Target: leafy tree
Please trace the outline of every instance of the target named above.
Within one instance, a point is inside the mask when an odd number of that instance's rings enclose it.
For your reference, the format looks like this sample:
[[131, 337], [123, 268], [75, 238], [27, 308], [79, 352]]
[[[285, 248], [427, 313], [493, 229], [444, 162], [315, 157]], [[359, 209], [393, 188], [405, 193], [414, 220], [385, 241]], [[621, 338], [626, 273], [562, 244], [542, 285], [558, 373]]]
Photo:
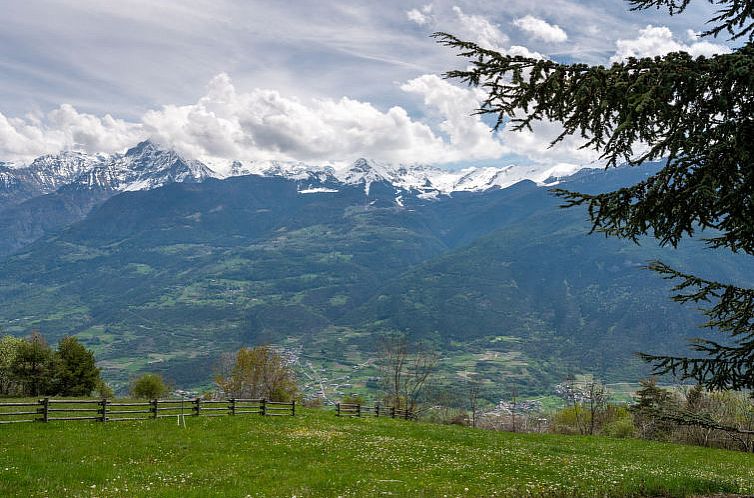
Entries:
[[97, 387], [100, 380], [100, 370], [96, 367], [94, 355], [91, 351], [86, 349], [75, 337], [70, 336], [62, 338], [58, 346], [56, 368], [57, 394], [64, 396], [89, 396]]
[[140, 376], [133, 381], [131, 387], [131, 393], [135, 398], [150, 399], [156, 399], [164, 395], [168, 392], [168, 388], [164, 380], [160, 374], [148, 373]]
[[21, 385], [23, 394], [35, 396], [54, 393], [55, 359], [54, 353], [43, 337], [38, 331], [33, 331], [31, 336], [22, 342], [18, 347], [11, 366], [12, 378]]
[[7, 335], [0, 338], [0, 395], [9, 395], [14, 394], [17, 384], [15, 381], [12, 370], [12, 366], [20, 346], [24, 341], [22, 339]]
[[218, 372], [215, 378], [216, 384], [226, 395], [239, 398], [262, 398], [279, 401], [289, 401], [296, 396], [298, 389], [294, 373], [283, 357], [268, 346], [259, 346], [252, 348], [242, 348], [235, 354], [225, 355], [221, 358]]
[[[561, 122], [563, 129], [551, 146], [574, 134], [584, 139], [583, 147], [597, 150], [609, 168], [623, 162], [634, 165], [661, 159], [665, 165], [655, 174], [630, 187], [596, 195], [558, 190], [568, 206], [586, 206], [594, 231], [636, 241], [647, 234], [656, 237], [662, 245], [676, 246], [681, 239], [701, 231], [711, 235], [705, 239], [709, 246], [754, 255], [754, 173], [752, 149], [754, 138], [754, 0], [709, 0], [720, 7], [704, 37], [727, 33], [743, 43], [730, 54], [694, 58], [683, 51], [653, 58], [631, 58], [608, 67], [558, 63], [550, 60], [503, 55], [445, 33], [435, 33], [440, 42], [456, 49], [470, 63], [470, 68], [448, 72], [447, 76], [484, 89], [487, 95], [478, 112], [495, 116], [498, 126], [512, 126], [514, 130], [532, 129], [532, 123], [543, 120]], [[672, 373], [693, 379], [709, 388], [754, 389], [754, 290], [698, 278], [657, 262], [649, 266], [666, 278], [677, 280], [675, 301], [703, 303], [708, 326], [721, 332], [721, 341], [699, 340], [692, 345], [694, 356], [643, 355], [659, 374]], [[683, 12], [692, 0], [629, 0], [633, 10], [667, 8], [671, 16]]]

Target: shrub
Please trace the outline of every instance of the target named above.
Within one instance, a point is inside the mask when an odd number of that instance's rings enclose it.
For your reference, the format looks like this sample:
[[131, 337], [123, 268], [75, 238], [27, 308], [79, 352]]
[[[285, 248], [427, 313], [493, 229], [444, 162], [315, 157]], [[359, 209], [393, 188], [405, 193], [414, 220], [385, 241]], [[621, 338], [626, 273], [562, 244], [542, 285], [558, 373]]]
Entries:
[[324, 403], [322, 398], [317, 397], [315, 398], [305, 398], [301, 403], [303, 407], [310, 408], [320, 408], [322, 407]]
[[147, 373], [137, 378], [133, 382], [131, 388], [131, 393], [135, 398], [155, 399], [167, 394], [168, 389], [162, 377], [158, 374]]
[[366, 404], [364, 398], [360, 395], [352, 395], [354, 394], [346, 396], [341, 400], [341, 403], [348, 404], [354, 404], [362, 405]]
[[583, 434], [589, 422], [588, 417], [590, 416], [589, 412], [579, 405], [574, 406], [569, 406], [559, 410], [553, 415], [550, 425], [550, 431], [559, 434]]
[[602, 434], [610, 437], [619, 438], [628, 438], [636, 436], [636, 431], [632, 417], [628, 417], [620, 418], [610, 422], [605, 425], [602, 430]]
[[96, 393], [99, 398], [113, 398], [114, 394], [113, 390], [110, 385], [101, 379], [98, 379], [95, 389]]

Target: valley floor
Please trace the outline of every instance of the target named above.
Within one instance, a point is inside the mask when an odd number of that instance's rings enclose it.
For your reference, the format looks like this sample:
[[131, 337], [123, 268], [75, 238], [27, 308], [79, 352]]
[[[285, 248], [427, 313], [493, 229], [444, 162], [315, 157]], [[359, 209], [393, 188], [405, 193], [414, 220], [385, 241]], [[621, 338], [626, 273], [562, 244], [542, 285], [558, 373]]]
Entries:
[[417, 497], [468, 496], [692, 496], [754, 493], [754, 455], [750, 454], [650, 442], [588, 437], [498, 433], [453, 426], [444, 426], [387, 419], [338, 419], [330, 410], [305, 410], [294, 418], [247, 416], [187, 419], [185, 429], [171, 419], [116, 423], [78, 422], [0, 426], [0, 496], [150, 496], [359, 497], [388, 495]]

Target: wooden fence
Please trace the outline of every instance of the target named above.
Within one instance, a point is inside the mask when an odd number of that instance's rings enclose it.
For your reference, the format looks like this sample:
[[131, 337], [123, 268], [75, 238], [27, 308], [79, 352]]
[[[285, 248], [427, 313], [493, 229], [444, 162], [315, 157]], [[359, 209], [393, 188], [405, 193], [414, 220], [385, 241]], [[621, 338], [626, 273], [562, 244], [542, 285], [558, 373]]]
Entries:
[[399, 418], [407, 420], [415, 420], [415, 415], [411, 410], [398, 408], [390, 406], [382, 406], [377, 403], [371, 406], [354, 403], [336, 403], [336, 415], [342, 417], [360, 417], [365, 416]]
[[144, 402], [121, 402], [107, 399], [95, 400], [76, 400], [45, 398], [32, 402], [0, 402], [0, 424], [29, 422], [70, 421], [87, 420], [104, 422], [113, 421], [125, 421], [187, 416], [217, 416], [255, 414], [266, 416], [295, 416], [297, 402], [278, 402], [261, 399], [247, 399], [233, 398], [225, 400], [204, 400], [197, 398], [179, 400], [157, 399]]
[[[79, 400], [44, 398], [36, 401], [20, 402], [0, 402], [0, 424], [31, 422], [72, 421], [92, 421], [107, 422], [143, 420], [171, 417], [200, 416], [210, 417], [255, 414], [263, 416], [296, 416], [296, 402], [279, 402], [262, 399], [250, 399], [232, 398], [225, 400], [204, 400], [199, 398], [183, 399], [157, 399], [139, 402], [121, 401], [107, 399], [93, 400]], [[387, 417], [396, 419], [415, 420], [415, 414], [410, 410], [377, 404], [365, 405], [350, 403], [336, 403], [336, 415], [340, 417]]]

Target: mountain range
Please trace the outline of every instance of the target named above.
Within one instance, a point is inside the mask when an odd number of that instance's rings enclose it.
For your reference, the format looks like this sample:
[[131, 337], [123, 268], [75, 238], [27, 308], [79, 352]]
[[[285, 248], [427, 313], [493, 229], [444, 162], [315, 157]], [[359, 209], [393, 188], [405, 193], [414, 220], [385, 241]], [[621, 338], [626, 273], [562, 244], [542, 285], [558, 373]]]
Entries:
[[37, 327], [52, 340], [73, 333], [95, 351], [107, 377], [120, 386], [140, 371], [159, 370], [183, 387], [206, 384], [218, 354], [246, 345], [269, 343], [294, 351], [309, 376], [323, 368], [341, 372], [353, 389], [364, 387], [376, 373], [371, 366], [383, 335], [396, 330], [430, 343], [442, 353], [441, 370], [446, 379], [480, 378], [491, 393], [515, 384], [524, 392], [542, 393], [569, 374], [591, 373], [612, 381], [634, 381], [648, 373], [634, 352], [683, 352], [688, 338], [700, 335], [698, 314], [668, 301], [669, 284], [641, 268], [647, 260], [661, 258], [678, 267], [741, 283], [751, 282], [754, 268], [745, 258], [709, 252], [699, 243], [689, 243], [676, 250], [660, 248], [649, 239], [638, 245], [589, 233], [584, 211], [562, 208], [547, 188], [552, 185], [587, 192], [609, 191], [635, 182], [656, 170], [658, 166], [582, 171], [560, 178], [547, 173], [534, 178], [525, 168], [475, 168], [456, 173], [418, 165], [389, 166], [362, 159], [351, 164], [315, 166], [286, 162], [232, 163], [222, 172], [146, 141], [122, 154], [106, 156], [69, 153], [42, 157], [27, 165], [4, 165], [1, 170], [0, 228], [6, 235], [0, 243], [0, 329], [20, 336]]
[[456, 172], [425, 165], [395, 165], [379, 163], [361, 158], [349, 164], [315, 165], [287, 161], [235, 161], [212, 169], [198, 160], [186, 159], [174, 150], [163, 148], [151, 141], [144, 141], [122, 154], [91, 154], [69, 151], [40, 157], [28, 164], [0, 163], [0, 231], [6, 235], [0, 242], [0, 256], [9, 254], [47, 233], [51, 233], [81, 219], [95, 206], [119, 192], [155, 189], [171, 183], [198, 183], [210, 178], [222, 179], [230, 177], [251, 175], [283, 178], [296, 181], [302, 194], [336, 191], [339, 185], [362, 186], [367, 194], [372, 183], [389, 184], [395, 190], [394, 202], [400, 204], [405, 195], [429, 198], [465, 191], [482, 191], [494, 188], [504, 188], [527, 178], [551, 179], [549, 172], [541, 173], [529, 168], [515, 166], [499, 167], [471, 167]]

